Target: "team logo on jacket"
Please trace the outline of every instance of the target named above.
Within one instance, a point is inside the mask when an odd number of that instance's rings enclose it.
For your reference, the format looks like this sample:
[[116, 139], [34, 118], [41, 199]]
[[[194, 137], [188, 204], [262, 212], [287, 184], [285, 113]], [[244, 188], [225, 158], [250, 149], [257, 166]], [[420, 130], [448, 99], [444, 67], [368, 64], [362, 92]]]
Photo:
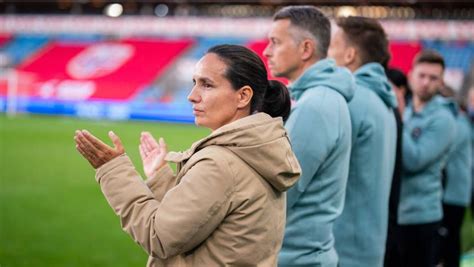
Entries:
[[122, 66], [134, 55], [134, 47], [128, 44], [110, 43], [103, 43], [89, 46], [70, 60], [67, 66], [67, 73], [72, 77], [76, 79], [92, 79], [104, 76], [113, 73]]
[[422, 132], [421, 128], [417, 127], [416, 127], [413, 129], [411, 134], [414, 139], [416, 139], [420, 137], [422, 133]]

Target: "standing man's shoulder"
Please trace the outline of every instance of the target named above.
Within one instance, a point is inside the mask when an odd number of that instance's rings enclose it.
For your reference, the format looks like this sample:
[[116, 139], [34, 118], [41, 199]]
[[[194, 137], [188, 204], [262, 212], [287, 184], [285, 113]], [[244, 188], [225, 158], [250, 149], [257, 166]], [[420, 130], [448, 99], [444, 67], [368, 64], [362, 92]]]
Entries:
[[334, 110], [338, 109], [342, 106], [347, 107], [348, 103], [345, 101], [344, 97], [335, 91], [327, 87], [323, 86], [316, 86], [316, 87], [306, 91], [296, 103], [293, 109], [299, 109], [306, 112], [314, 112], [313, 115], [319, 115], [324, 116], [332, 114]]
[[456, 113], [458, 112], [455, 108], [445, 104], [442, 104], [434, 113], [433, 111], [432, 121], [435, 122], [443, 127], [446, 127], [444, 131], [448, 131], [455, 132], [456, 128], [456, 122], [458, 114]]

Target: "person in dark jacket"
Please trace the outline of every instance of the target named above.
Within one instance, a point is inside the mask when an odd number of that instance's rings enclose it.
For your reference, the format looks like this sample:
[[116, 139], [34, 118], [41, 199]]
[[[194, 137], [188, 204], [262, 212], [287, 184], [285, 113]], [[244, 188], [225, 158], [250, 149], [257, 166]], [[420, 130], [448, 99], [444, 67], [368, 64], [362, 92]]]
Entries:
[[453, 89], [447, 86], [443, 86], [439, 93], [451, 100], [452, 106], [455, 106], [458, 111], [456, 119], [456, 136], [455, 141], [450, 151], [446, 166], [443, 171], [443, 210], [444, 216], [442, 221], [442, 225], [439, 231], [441, 244], [439, 253], [440, 259], [444, 267], [460, 267], [461, 245], [461, 229], [466, 211], [471, 201], [472, 181], [471, 173], [472, 155], [470, 121], [462, 108], [458, 105], [454, 99], [455, 94]]
[[392, 180], [389, 199], [388, 214], [388, 222], [386, 246], [385, 250], [384, 265], [386, 267], [397, 267], [401, 266], [400, 258], [401, 256], [401, 250], [399, 240], [399, 230], [397, 221], [398, 215], [397, 216], [400, 194], [401, 179], [402, 169], [402, 153], [403, 131], [403, 121], [401, 115], [407, 102], [407, 95], [411, 96], [411, 91], [410, 91], [407, 79], [404, 73], [397, 69], [390, 68], [386, 70], [387, 76], [393, 86], [394, 91], [397, 96], [398, 106], [394, 113], [397, 125], [397, 144], [394, 170]]

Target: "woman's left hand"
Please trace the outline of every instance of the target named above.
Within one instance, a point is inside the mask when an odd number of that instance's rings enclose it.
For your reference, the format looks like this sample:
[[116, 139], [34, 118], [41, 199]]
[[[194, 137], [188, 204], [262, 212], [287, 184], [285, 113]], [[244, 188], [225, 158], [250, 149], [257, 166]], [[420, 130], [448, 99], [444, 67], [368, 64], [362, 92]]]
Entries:
[[101, 140], [94, 136], [86, 130], [77, 130], [75, 133], [74, 139], [76, 143], [76, 148], [83, 157], [96, 169], [113, 159], [125, 153], [124, 148], [120, 140], [121, 139], [110, 130], [109, 135], [115, 147], [111, 147], [101, 141]]

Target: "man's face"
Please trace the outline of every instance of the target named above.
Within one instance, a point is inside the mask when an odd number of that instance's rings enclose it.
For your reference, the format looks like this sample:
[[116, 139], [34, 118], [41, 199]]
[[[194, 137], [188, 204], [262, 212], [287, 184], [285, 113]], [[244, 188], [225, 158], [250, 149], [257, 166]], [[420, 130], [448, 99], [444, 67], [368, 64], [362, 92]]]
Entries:
[[294, 81], [297, 77], [302, 64], [300, 57], [300, 51], [298, 43], [294, 40], [294, 36], [292, 34], [292, 30], [291, 21], [288, 19], [281, 19], [273, 22], [268, 37], [269, 42], [263, 53], [268, 60], [268, 64], [271, 74], [275, 77], [280, 77], [287, 78]]
[[422, 101], [425, 102], [429, 101], [437, 92], [439, 88], [443, 85], [443, 69], [441, 65], [434, 63], [419, 63], [414, 66], [412, 71], [409, 76], [409, 82], [414, 94]]

